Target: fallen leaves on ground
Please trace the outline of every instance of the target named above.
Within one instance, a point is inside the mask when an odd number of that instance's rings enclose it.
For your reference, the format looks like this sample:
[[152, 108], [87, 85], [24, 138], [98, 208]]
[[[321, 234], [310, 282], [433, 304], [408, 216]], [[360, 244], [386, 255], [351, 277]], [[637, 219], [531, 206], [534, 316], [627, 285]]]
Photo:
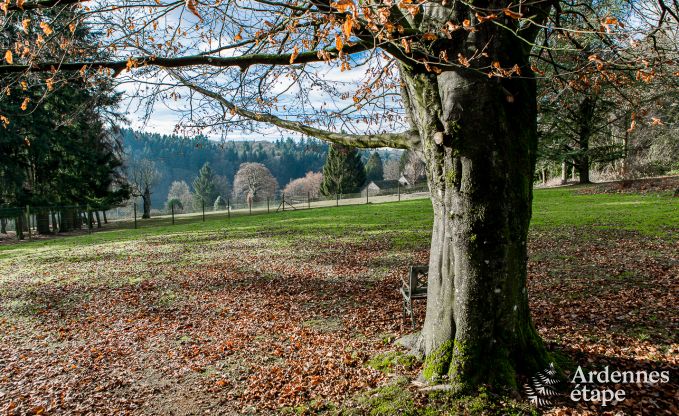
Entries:
[[[266, 415], [283, 408], [316, 402], [343, 404], [354, 395], [388, 382], [389, 376], [365, 366], [371, 356], [397, 348], [385, 341], [411, 330], [401, 319], [401, 299], [397, 289], [410, 264], [427, 262], [427, 247], [411, 253], [394, 248], [389, 236], [350, 235], [346, 241], [279, 240], [263, 231], [254, 231], [249, 238], [229, 238], [227, 233], [190, 233], [79, 248], [48, 251], [6, 263], [8, 274], [0, 283], [2, 302], [0, 313], [0, 408], [6, 414], [175, 414], [259, 412]], [[529, 283], [532, 311], [537, 328], [551, 349], [560, 351], [577, 364], [593, 368], [674, 370], [672, 381], [662, 386], [626, 385], [628, 399], [614, 409], [631, 413], [677, 414], [678, 318], [676, 312], [679, 268], [677, 246], [667, 240], [628, 232], [563, 229], [558, 232], [532, 231], [530, 244]], [[602, 409], [596, 404], [578, 406], [564, 398], [547, 412], [556, 415], [597, 413]], [[423, 304], [417, 304], [418, 319], [423, 319]]]

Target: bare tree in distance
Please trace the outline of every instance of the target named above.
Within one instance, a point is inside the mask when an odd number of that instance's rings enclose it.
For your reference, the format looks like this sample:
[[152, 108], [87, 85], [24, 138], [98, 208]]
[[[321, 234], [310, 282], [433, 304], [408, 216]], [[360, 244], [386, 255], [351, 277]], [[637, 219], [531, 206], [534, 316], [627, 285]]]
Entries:
[[160, 179], [161, 175], [154, 162], [147, 159], [141, 159], [139, 160], [133, 160], [128, 168], [130, 181], [133, 186], [133, 195], [137, 197], [141, 196], [143, 200], [143, 213], [142, 218], [146, 219], [150, 218], [151, 206], [151, 190]]
[[178, 212], [189, 211], [193, 203], [193, 196], [190, 190], [189, 186], [186, 182], [182, 180], [183, 181], [173, 181], [170, 187], [168, 192], [167, 201], [176, 200], [181, 201], [181, 208], [176, 208]]
[[264, 200], [267, 198], [273, 198], [278, 187], [277, 181], [266, 166], [260, 163], [242, 163], [234, 178], [233, 189], [233, 197], [238, 200], [244, 198], [256, 202]]
[[[49, 35], [35, 48], [19, 31], [16, 41], [6, 42], [5, 62], [0, 69], [9, 82], [20, 82], [39, 71], [54, 71], [55, 77], [78, 76], [93, 80], [107, 74], [119, 76], [120, 82], [139, 81], [133, 95], [151, 109], [155, 99], [176, 104], [185, 113], [180, 128], [198, 132], [213, 129], [228, 133], [236, 129], [256, 132], [273, 126], [343, 145], [374, 148], [389, 147], [413, 150], [424, 162], [432, 201], [433, 217], [426, 318], [412, 351], [426, 356], [422, 376], [432, 384], [446, 379], [456, 391], [466, 391], [482, 385], [516, 390], [520, 378], [544, 369], [551, 360], [530, 317], [527, 287], [527, 236], [531, 215], [532, 187], [537, 148], [537, 78], [544, 76], [543, 64], [552, 66], [564, 91], [574, 83], [608, 83], [620, 87], [672, 79], [679, 73], [676, 41], [658, 46], [657, 39], [671, 36], [679, 20], [675, 1], [661, 0], [574, 2], [563, 0], [520, 0], [363, 2], [358, 4], [351, 0], [294, 2], [228, 0], [212, 4], [190, 1], [153, 4], [136, 0], [101, 0], [77, 11], [73, 24], [92, 23], [104, 34], [100, 47], [114, 56], [109, 60], [68, 58], [70, 30], [52, 33], [48, 13], [32, 15]], [[4, 4], [6, 27], [20, 27], [25, 13], [53, 7], [62, 11], [80, 0], [31, 0]], [[652, 125], [652, 115], [638, 112], [634, 123]], [[563, 58], [553, 52], [565, 48], [578, 51]], [[44, 51], [62, 51], [67, 58], [60, 60]], [[359, 69], [358, 77], [342, 77], [342, 72]], [[601, 42], [584, 41], [592, 36]]]
[[286, 195], [295, 196], [308, 196], [314, 199], [318, 198], [320, 194], [320, 188], [323, 178], [322, 172], [309, 172], [302, 178], [298, 178], [291, 181], [286, 186], [283, 191]]

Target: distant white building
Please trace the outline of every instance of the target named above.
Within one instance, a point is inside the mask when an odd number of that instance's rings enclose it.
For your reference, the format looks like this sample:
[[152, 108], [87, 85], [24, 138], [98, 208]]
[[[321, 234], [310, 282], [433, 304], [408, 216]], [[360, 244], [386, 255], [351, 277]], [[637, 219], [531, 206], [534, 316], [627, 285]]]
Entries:
[[402, 180], [382, 180], [378, 181], [373, 181], [369, 182], [367, 186], [362, 189], [361, 193], [365, 196], [366, 189], [368, 189], [370, 195], [376, 195], [384, 193], [395, 193], [400, 183], [400, 186], [407, 186], [400, 181]]

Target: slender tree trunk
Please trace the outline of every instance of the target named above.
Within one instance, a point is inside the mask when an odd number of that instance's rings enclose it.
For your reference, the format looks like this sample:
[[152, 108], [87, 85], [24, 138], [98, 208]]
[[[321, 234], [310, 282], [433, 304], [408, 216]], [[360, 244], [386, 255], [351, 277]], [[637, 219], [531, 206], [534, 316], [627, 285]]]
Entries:
[[427, 313], [417, 348], [426, 355], [423, 376], [430, 381], [438, 381], [444, 376], [458, 389], [464, 390], [482, 384], [515, 388], [517, 373], [530, 375], [547, 365], [547, 354], [530, 318], [526, 286], [527, 266], [526, 240], [531, 214], [532, 188], [537, 138], [535, 81], [529, 78], [498, 81], [472, 72], [445, 72], [440, 75], [410, 73], [402, 69], [406, 83], [404, 98], [411, 123], [419, 130], [433, 206], [434, 220], [429, 267]]
[[6, 218], [0, 218], [0, 233], [5, 234], [7, 234], [6, 230], [7, 220]]
[[17, 239], [22, 240], [24, 239], [24, 217], [23, 213], [19, 215], [18, 215], [15, 220], [15, 228]]
[[76, 229], [81, 230], [85, 219], [83, 215], [83, 212], [79, 209], [81, 208], [78, 208], [73, 211], [73, 219], [75, 226]]
[[102, 212], [104, 223], [104, 224], [108, 224], [107, 215], [105, 210], [103, 211]]
[[95, 211], [95, 215], [97, 223], [97, 228], [101, 228], [102, 226], [101, 220], [100, 216], [99, 211]]
[[59, 232], [59, 230], [56, 213], [55, 211], [51, 211], [50, 213], [51, 217], [52, 227], [52, 233], [55, 234]]
[[564, 161], [566, 160], [562, 161], [562, 167], [561, 180], [561, 184], [566, 184], [568, 180], [568, 165], [566, 161]]
[[142, 219], [146, 219], [150, 218], [151, 206], [151, 196], [150, 189], [146, 188], [142, 196], [143, 200], [143, 212]]
[[590, 165], [589, 144], [592, 133], [592, 124], [596, 109], [597, 100], [596, 96], [592, 97], [589, 96], [584, 98], [579, 107], [579, 136], [578, 138], [579, 152], [574, 164], [574, 175], [577, 170], [580, 184], [586, 184], [590, 183]]

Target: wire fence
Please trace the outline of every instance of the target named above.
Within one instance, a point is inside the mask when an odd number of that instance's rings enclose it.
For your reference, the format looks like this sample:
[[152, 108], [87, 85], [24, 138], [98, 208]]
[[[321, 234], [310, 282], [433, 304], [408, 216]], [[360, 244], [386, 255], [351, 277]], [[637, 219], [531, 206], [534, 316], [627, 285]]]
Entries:
[[145, 218], [142, 198], [134, 198], [123, 205], [103, 210], [80, 205], [70, 205], [10, 207], [0, 207], [0, 242], [7, 243], [25, 240], [41, 239], [57, 235], [86, 234], [100, 230], [144, 228], [201, 222], [214, 218], [226, 218], [251, 215], [274, 214], [278, 212], [304, 210], [325, 207], [391, 202], [427, 197], [429, 193], [426, 183], [386, 189], [365, 189], [359, 193], [312, 196], [312, 193], [287, 195], [281, 192], [273, 197], [261, 198], [249, 201], [245, 198], [227, 198], [220, 204], [209, 204], [193, 201], [185, 203], [172, 202], [159, 209], [150, 209], [149, 218]]

